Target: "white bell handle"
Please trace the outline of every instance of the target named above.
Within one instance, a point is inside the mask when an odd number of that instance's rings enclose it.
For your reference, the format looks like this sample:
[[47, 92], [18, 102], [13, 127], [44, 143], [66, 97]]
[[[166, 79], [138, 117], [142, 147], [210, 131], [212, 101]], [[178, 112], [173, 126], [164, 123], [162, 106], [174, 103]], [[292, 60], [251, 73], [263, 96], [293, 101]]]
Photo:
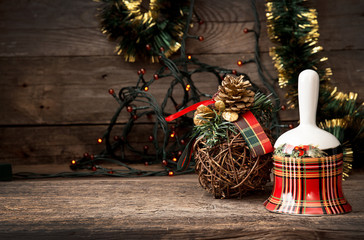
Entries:
[[299, 76], [298, 83], [298, 95], [299, 107], [300, 125], [305, 125], [307, 124], [316, 126], [316, 116], [318, 100], [319, 92], [319, 76], [315, 71], [311, 70], [306, 70], [301, 72]]
[[318, 101], [319, 91], [319, 76], [315, 71], [311, 70], [305, 70], [300, 73], [298, 81], [298, 95], [299, 105], [300, 125], [294, 129], [288, 131], [279, 137], [274, 145], [275, 149], [283, 144], [288, 144], [296, 146], [303, 145], [312, 145], [317, 147], [321, 149], [327, 149], [336, 147], [340, 145], [340, 143], [334, 135], [317, 127], [316, 122], [316, 114]]

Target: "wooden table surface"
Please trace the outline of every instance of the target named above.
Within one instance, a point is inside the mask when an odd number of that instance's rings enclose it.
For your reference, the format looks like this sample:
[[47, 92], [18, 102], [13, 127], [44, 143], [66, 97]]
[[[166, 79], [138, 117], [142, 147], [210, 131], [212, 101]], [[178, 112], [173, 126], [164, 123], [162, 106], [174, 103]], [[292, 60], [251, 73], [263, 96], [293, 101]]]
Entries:
[[168, 177], [124, 178], [90, 177], [84, 178], [66, 178], [31, 180], [16, 180], [9, 182], [0, 182], [0, 239], [187, 239], [328, 239], [364, 239], [364, 172], [352, 174], [343, 184], [343, 190], [354, 211], [348, 214], [331, 216], [296, 216], [271, 213], [264, 209], [262, 203], [269, 195], [272, 188], [271, 182], [267, 187], [266, 191], [241, 199], [215, 199], [200, 187], [196, 174]]

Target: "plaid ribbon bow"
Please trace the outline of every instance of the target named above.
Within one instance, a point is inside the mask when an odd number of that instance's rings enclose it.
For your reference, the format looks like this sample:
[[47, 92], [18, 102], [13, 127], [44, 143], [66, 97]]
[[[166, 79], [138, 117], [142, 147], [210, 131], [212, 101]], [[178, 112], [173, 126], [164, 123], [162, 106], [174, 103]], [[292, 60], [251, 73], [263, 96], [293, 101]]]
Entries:
[[239, 129], [251, 152], [252, 156], [255, 157], [263, 155], [274, 151], [273, 147], [269, 139], [265, 133], [262, 127], [257, 120], [251, 111], [248, 111], [240, 116], [240, 117], [235, 123], [234, 121], [235, 126]]

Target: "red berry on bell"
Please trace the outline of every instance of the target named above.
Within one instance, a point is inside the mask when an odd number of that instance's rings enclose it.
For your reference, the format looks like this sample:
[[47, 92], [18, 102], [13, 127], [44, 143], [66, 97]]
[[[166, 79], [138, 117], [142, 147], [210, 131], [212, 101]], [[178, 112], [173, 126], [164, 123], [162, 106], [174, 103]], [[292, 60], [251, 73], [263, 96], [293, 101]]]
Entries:
[[127, 106], [127, 112], [131, 113], [133, 110], [133, 109], [131, 106]]
[[146, 44], [146, 50], [149, 51], [151, 50], [151, 45], [150, 44]]
[[204, 39], [204, 37], [203, 36], [199, 36], [198, 39], [199, 41], [203, 41]]
[[114, 90], [115, 89], [109, 89], [108, 92], [109, 90], [109, 94], [113, 95], [115, 93]]
[[156, 81], [157, 80], [159, 79], [159, 75], [158, 74], [154, 74], [153, 77]]

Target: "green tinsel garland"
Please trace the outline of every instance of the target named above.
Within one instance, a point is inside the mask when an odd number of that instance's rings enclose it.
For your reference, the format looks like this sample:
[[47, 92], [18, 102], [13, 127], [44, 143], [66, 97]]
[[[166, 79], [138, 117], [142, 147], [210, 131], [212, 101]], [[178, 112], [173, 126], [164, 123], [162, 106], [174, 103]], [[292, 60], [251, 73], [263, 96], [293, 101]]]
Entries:
[[[280, 86], [286, 90], [286, 97], [289, 108], [295, 108], [297, 105], [298, 74], [305, 69], [313, 69], [318, 72], [320, 79], [320, 92], [317, 115], [318, 121], [321, 121], [320, 127], [334, 134], [340, 141], [344, 148], [344, 173], [348, 173], [351, 168], [351, 162], [356, 159], [355, 164], [363, 166], [364, 162], [359, 162], [364, 154], [362, 149], [364, 136], [364, 113], [363, 104], [356, 103], [358, 94], [351, 92], [348, 94], [340, 92], [329, 82], [332, 73], [330, 68], [325, 68], [323, 62], [328, 59], [325, 57], [318, 58], [317, 53], [322, 50], [322, 47], [317, 45], [319, 35], [318, 28], [317, 13], [315, 9], [309, 7], [309, 2], [305, 0], [291, 0], [287, 1], [275, 0], [267, 0], [266, 9], [268, 32], [271, 41], [277, 45], [270, 49], [270, 53], [274, 61], [278, 74], [278, 82]], [[345, 155], [345, 145], [347, 150]]]
[[[102, 2], [99, 15], [101, 23], [101, 29], [104, 34], [107, 34], [108, 38], [117, 42], [116, 52], [123, 55], [126, 61], [133, 62], [138, 58], [145, 58], [149, 59], [153, 62], [158, 62], [158, 51], [162, 48], [167, 57], [178, 50], [181, 46], [181, 42], [189, 7], [189, 1], [179, 0], [151, 0], [147, 1], [139, 0], [128, 1], [124, 0], [97, 0]], [[150, 51], [152, 49], [155, 51]]]

